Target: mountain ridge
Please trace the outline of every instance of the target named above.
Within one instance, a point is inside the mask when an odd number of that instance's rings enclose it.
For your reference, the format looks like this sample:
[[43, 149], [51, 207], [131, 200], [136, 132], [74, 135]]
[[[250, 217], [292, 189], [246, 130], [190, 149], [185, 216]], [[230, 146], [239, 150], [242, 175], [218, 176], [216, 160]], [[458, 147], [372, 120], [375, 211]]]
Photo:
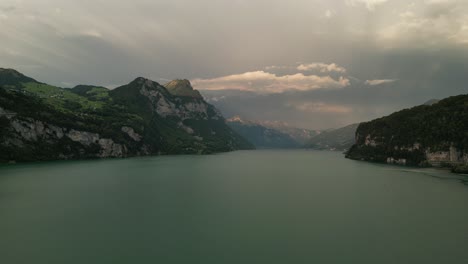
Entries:
[[227, 126], [224, 118], [217, 109], [200, 98], [174, 95], [157, 82], [141, 77], [137, 78], [131, 82], [111, 90], [100, 86], [81, 85], [71, 89], [61, 88], [37, 82], [33, 79], [12, 71], [2, 71], [9, 75], [9, 85], [0, 85], [0, 120], [2, 127], [0, 134], [0, 161], [20, 161], [120, 157], [166, 154], [205, 154], [243, 149], [252, 149], [253, 146]]
[[459, 95], [446, 98], [433, 104], [425, 104], [396, 112], [391, 115], [360, 124], [356, 133], [356, 143], [345, 156], [351, 159], [387, 163], [394, 164], [420, 166], [453, 167], [456, 171], [458, 167], [468, 165], [468, 95]]
[[291, 136], [287, 134], [272, 128], [267, 127], [257, 122], [249, 120], [244, 119], [239, 116], [235, 116], [227, 119], [227, 124], [234, 130], [239, 134], [245, 138], [250, 142], [257, 148], [266, 149], [281, 149], [300, 148], [301, 144], [294, 140]]

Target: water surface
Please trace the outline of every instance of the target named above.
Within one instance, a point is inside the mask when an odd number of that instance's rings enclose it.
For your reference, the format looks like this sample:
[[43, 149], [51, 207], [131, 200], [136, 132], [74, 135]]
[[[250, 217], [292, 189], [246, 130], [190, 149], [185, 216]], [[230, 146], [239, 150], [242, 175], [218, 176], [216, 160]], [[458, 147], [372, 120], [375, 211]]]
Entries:
[[266, 151], [244, 151], [208, 156], [175, 156], [93, 161], [55, 162], [0, 167], [0, 263], [13, 264], [151, 263], [201, 263], [205, 264], [242, 263], [425, 263], [468, 263], [468, 187], [460, 183], [459, 177], [442, 171], [412, 169], [345, 160], [340, 153], [308, 151]]

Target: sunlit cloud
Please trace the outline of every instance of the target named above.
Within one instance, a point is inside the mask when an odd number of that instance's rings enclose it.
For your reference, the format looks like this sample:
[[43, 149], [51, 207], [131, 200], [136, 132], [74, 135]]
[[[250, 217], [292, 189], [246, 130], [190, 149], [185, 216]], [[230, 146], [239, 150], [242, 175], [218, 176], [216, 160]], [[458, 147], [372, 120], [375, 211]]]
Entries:
[[302, 64], [298, 66], [297, 65], [297, 70], [302, 71], [318, 71], [323, 73], [336, 72], [341, 73], [345, 73], [346, 69], [334, 63], [329, 64], [321, 63], [311, 63], [309, 64]]
[[380, 80], [368, 80], [364, 83], [367, 85], [374, 86], [388, 83], [392, 83], [398, 80], [396, 79], [384, 79]]
[[91, 37], [100, 38], [102, 37], [102, 35], [98, 30], [94, 29], [87, 29], [89, 30], [85, 30], [81, 32], [82, 35]]
[[352, 112], [352, 109], [348, 107], [340, 105], [329, 104], [324, 102], [308, 102], [304, 103], [288, 103], [287, 106], [292, 107], [300, 111], [315, 113], [328, 113], [343, 114]]
[[336, 80], [329, 76], [305, 75], [301, 73], [279, 76], [275, 74], [263, 71], [255, 71], [253, 72], [249, 72], [210, 79], [196, 79], [192, 80], [192, 84], [196, 89], [207, 90], [222, 90], [231, 89], [256, 92], [261, 93], [281, 93], [290, 90], [296, 90], [303, 91], [321, 89], [337, 89], [347, 87], [350, 83], [346, 77], [341, 77]]

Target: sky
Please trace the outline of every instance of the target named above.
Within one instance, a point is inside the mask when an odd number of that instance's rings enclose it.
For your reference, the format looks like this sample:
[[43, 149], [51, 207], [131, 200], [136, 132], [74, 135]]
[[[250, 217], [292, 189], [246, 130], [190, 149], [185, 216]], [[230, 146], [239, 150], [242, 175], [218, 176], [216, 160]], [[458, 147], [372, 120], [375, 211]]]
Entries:
[[227, 117], [238, 115], [246, 119], [268, 121], [284, 121], [294, 126], [315, 129], [326, 129], [369, 120], [428, 101], [468, 92], [468, 1], [464, 0], [242, 0], [137, 0], [127, 1], [105, 0], [0, 0], [0, 67], [13, 68], [40, 81], [63, 87], [72, 87], [78, 84], [93, 84], [114, 88], [141, 76], [163, 83], [176, 78], [188, 78], [196, 88]]

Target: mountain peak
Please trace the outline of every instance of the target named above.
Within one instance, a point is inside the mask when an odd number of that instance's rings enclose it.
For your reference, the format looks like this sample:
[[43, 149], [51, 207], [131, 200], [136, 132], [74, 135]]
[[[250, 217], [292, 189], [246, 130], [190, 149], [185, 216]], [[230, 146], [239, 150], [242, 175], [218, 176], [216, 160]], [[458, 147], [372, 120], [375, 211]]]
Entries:
[[147, 78], [143, 77], [137, 77], [136, 79], [129, 83], [132, 85], [136, 85], [140, 86], [141, 85], [145, 85], [147, 87], [151, 88], [155, 88], [161, 86], [159, 83]]
[[131, 82], [132, 83], [141, 83], [141, 84], [145, 82], [152, 81], [148, 79], [143, 77], [137, 77], [136, 79]]
[[177, 96], [181, 96], [197, 98], [202, 98], [201, 94], [196, 90], [193, 88], [189, 80], [185, 79], [176, 79], [164, 85], [165, 88], [173, 95]]

